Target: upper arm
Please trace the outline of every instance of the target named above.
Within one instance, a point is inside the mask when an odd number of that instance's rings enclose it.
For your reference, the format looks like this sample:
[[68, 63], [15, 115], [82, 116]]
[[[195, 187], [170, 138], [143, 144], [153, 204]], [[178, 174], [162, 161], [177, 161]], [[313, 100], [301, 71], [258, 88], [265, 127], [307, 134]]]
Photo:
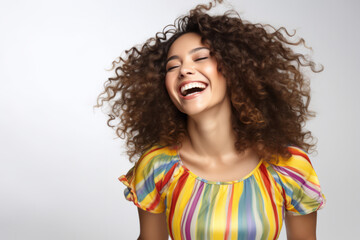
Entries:
[[165, 212], [161, 213], [151, 213], [146, 211], [139, 208], [138, 209], [140, 225], [140, 234], [139, 239], [142, 240], [154, 240], [152, 239], [161, 240], [166, 240], [168, 239], [168, 235], [166, 219], [166, 214]]
[[317, 213], [316, 211], [310, 214], [295, 216], [288, 214], [286, 214], [285, 221], [286, 226], [287, 238], [289, 240], [315, 240], [316, 238], [316, 225]]

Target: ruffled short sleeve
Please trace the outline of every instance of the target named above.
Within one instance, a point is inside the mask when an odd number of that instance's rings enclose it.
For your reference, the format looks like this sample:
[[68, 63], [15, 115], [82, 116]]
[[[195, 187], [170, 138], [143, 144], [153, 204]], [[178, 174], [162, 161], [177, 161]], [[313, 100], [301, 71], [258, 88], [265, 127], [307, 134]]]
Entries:
[[277, 163], [273, 164], [273, 168], [278, 174], [285, 201], [285, 206], [287, 213], [294, 215], [304, 215], [318, 210], [324, 207], [326, 202], [325, 197], [322, 193], [317, 175], [307, 154], [301, 149], [294, 147], [289, 147], [289, 152], [293, 155], [288, 159], [280, 159]]
[[127, 174], [119, 177], [119, 180], [127, 187], [124, 191], [125, 198], [130, 201], [132, 201], [135, 205], [144, 210], [154, 213], [162, 213], [165, 209], [164, 197], [162, 195], [162, 182], [164, 170], [163, 165], [164, 159], [160, 153], [159, 155], [159, 147], [155, 147], [146, 152], [142, 156], [135, 164], [135, 166], [130, 169]]

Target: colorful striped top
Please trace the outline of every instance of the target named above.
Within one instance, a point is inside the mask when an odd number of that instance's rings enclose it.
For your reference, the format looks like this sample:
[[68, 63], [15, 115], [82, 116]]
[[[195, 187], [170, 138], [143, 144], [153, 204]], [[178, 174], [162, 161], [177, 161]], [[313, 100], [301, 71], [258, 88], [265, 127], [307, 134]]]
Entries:
[[317, 176], [306, 153], [297, 147], [289, 147], [289, 152], [293, 155], [288, 159], [279, 158], [277, 162], [260, 161], [256, 168], [246, 176], [239, 180], [228, 182], [219, 182], [209, 181], [197, 176], [187, 168], [183, 164], [176, 149], [172, 149], [168, 147], [155, 146], [146, 152], [126, 175], [122, 176], [118, 179], [126, 185], [125, 194], [126, 199], [132, 202], [141, 209], [154, 213], [166, 212], [168, 232], [173, 240], [237, 239], [277, 239], [281, 229], [285, 212], [295, 215], [302, 215], [316, 211], [324, 206], [325, 198], [321, 191]]

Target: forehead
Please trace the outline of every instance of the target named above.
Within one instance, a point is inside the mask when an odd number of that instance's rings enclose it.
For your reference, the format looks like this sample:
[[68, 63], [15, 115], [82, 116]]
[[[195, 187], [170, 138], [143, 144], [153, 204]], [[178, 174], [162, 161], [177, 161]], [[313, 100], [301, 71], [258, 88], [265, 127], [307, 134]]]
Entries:
[[181, 36], [176, 40], [174, 42], [171, 46], [168, 53], [168, 56], [176, 54], [176, 55], [181, 53], [183, 52], [187, 52], [195, 48], [200, 47], [204, 47], [205, 45], [201, 43], [201, 37], [199, 34], [195, 33], [187, 33]]

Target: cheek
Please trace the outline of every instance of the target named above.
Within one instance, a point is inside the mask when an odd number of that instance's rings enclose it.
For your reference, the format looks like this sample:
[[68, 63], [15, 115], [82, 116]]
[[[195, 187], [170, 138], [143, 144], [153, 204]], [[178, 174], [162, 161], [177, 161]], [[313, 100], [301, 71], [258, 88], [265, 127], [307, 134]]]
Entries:
[[211, 62], [210, 62], [206, 65], [206, 69], [204, 69], [210, 73], [214, 74], [218, 74], [219, 72], [218, 73], [218, 68], [216, 60], [213, 57], [211, 60]]
[[212, 62], [211, 64], [207, 64], [206, 66], [203, 66], [202, 70], [204, 74], [208, 77], [213, 80], [220, 81], [222, 81], [222, 75], [218, 70], [218, 68], [216, 62]]
[[177, 93], [176, 86], [177, 80], [170, 77], [166, 77], [165, 80], [165, 86], [168, 94], [172, 102], [176, 108], [180, 111], [182, 111]]

